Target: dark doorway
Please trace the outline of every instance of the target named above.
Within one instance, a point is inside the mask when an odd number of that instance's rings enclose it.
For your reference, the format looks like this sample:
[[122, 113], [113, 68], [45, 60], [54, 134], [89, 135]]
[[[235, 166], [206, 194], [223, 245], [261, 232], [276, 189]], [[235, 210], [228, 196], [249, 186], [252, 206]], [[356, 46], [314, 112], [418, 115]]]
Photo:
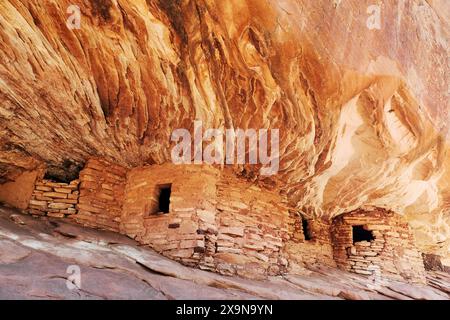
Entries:
[[159, 186], [159, 199], [158, 197], [159, 211], [161, 213], [169, 213], [170, 204], [171, 188], [171, 184], [169, 184], [165, 185]]
[[312, 240], [312, 237], [310, 229], [309, 222], [308, 220], [302, 217], [302, 226], [305, 240], [308, 241]]
[[356, 226], [352, 226], [353, 242], [354, 243], [363, 241], [367, 241], [369, 242], [374, 240], [375, 238], [372, 231], [364, 229], [364, 226], [362, 225], [354, 225]]

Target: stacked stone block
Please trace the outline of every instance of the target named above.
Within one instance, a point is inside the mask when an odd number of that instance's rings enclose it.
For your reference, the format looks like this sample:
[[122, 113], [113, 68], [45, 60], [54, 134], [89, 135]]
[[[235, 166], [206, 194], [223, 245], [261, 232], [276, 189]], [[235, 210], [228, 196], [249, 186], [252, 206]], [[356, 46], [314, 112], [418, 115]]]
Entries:
[[[215, 187], [218, 171], [214, 168], [203, 166], [178, 166], [171, 164], [164, 164], [131, 169], [128, 175], [121, 226], [121, 232], [128, 235], [140, 242], [148, 245], [165, 256], [191, 266], [199, 266], [208, 267], [208, 258], [215, 249], [211, 240], [217, 233], [217, 228], [215, 220]], [[171, 184], [171, 192], [169, 213], [158, 213], [158, 191], [160, 186]]]
[[224, 171], [217, 186], [217, 213], [218, 233], [214, 258], [216, 269], [219, 273], [231, 275], [236, 274], [244, 277], [263, 278], [269, 275], [277, 275], [285, 271], [287, 264], [282, 251], [283, 245], [290, 237], [288, 228], [290, 222], [289, 209], [282, 197], [277, 192], [273, 192], [236, 177], [231, 173]]
[[104, 229], [118, 232], [122, 212], [122, 208], [127, 171], [124, 167], [113, 164], [103, 159], [97, 158], [92, 158], [86, 163], [85, 167], [80, 173], [80, 194], [77, 206], [78, 212], [74, 219], [82, 225]]
[[317, 265], [323, 265], [335, 268], [336, 264], [333, 258], [333, 250], [330, 230], [332, 222], [318, 218], [312, 219], [307, 219], [308, 223], [308, 231], [311, 238], [310, 240], [306, 240], [304, 235], [307, 230], [303, 230], [302, 219], [297, 213], [293, 212], [291, 214], [293, 222], [290, 227], [291, 227], [290, 232], [293, 236], [289, 241], [285, 243], [284, 250], [289, 262], [289, 271], [294, 273], [304, 271], [305, 267], [313, 267]]
[[75, 215], [77, 212], [76, 205], [78, 202], [79, 193], [78, 189], [79, 185], [79, 180], [75, 180], [68, 183], [62, 183], [49, 180], [40, 180], [35, 183], [35, 188], [32, 194], [28, 209], [28, 212], [33, 215], [43, 215], [60, 218]]

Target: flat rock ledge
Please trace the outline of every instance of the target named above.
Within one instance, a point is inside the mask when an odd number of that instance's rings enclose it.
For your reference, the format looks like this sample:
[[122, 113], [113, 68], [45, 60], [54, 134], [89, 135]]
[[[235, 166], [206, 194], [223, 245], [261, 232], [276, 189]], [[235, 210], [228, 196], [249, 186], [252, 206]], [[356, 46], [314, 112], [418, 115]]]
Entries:
[[[61, 220], [45, 217], [35, 218], [6, 207], [0, 207], [0, 299], [187, 299], [191, 300], [206, 299], [380, 299], [425, 299], [430, 300], [441, 299], [450, 300], [450, 274], [442, 272], [431, 272], [427, 274], [428, 284], [422, 286], [394, 281], [375, 283], [368, 278], [339, 270], [322, 267], [309, 268], [301, 275], [287, 274], [281, 277], [273, 277], [265, 281], [255, 281], [234, 277], [229, 277], [187, 267], [168, 259], [124, 236], [110, 232], [86, 228]], [[80, 270], [80, 288], [69, 285], [75, 271]]]

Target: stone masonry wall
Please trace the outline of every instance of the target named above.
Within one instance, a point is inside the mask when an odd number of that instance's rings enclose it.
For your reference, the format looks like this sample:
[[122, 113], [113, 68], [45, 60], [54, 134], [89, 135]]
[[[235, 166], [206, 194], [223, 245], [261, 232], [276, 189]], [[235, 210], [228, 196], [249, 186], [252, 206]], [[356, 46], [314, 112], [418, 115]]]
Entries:
[[[67, 184], [38, 179], [28, 209], [31, 214], [58, 217], [71, 217], [83, 225], [120, 232], [172, 259], [193, 266], [227, 275], [237, 275], [249, 278], [261, 278], [286, 272], [301, 273], [308, 266], [320, 265], [337, 266], [352, 272], [367, 275], [380, 275], [393, 278], [401, 277], [411, 281], [423, 282], [425, 278], [422, 258], [415, 246], [413, 237], [408, 225], [399, 215], [379, 209], [368, 211], [359, 210], [337, 217], [332, 222], [320, 219], [309, 219], [306, 224], [307, 230], [303, 230], [302, 219], [294, 209], [289, 207], [284, 196], [235, 176], [233, 172], [209, 166], [182, 166], [171, 164], [145, 166], [128, 170], [98, 157], [89, 160], [80, 174], [80, 179]], [[353, 243], [352, 230], [353, 225], [361, 225], [372, 232], [375, 240]], [[159, 213], [158, 199], [161, 187], [171, 187], [169, 213]], [[309, 234], [309, 239], [305, 239], [305, 232]]]
[[246, 277], [255, 278], [263, 278], [269, 275], [277, 275], [286, 270], [288, 262], [284, 257], [282, 250], [284, 242], [289, 240], [289, 226], [291, 219], [288, 206], [279, 193], [260, 188], [249, 182], [237, 178], [231, 173], [224, 171], [217, 185], [217, 214], [216, 221], [218, 225], [218, 232], [216, 244], [216, 251], [213, 257], [216, 271], [230, 275], [235, 274]]
[[[268, 190], [236, 177], [230, 170], [221, 170], [206, 166], [181, 166], [169, 164], [133, 168], [128, 172], [120, 231], [141, 243], [148, 245], [165, 256], [185, 264], [228, 275], [238, 275], [250, 278], [264, 278], [268, 276], [280, 274], [288, 270], [294, 272], [306, 264], [310, 265], [320, 263], [335, 266], [330, 236], [330, 222], [311, 220], [309, 226], [313, 239], [307, 242], [304, 238], [300, 217], [289, 214], [292, 210], [278, 192]], [[166, 214], [157, 212], [159, 187], [171, 185], [170, 210]]]
[[[423, 261], [419, 252], [415, 247], [413, 235], [407, 224], [400, 215], [380, 209], [370, 211], [355, 211], [335, 218], [332, 229], [334, 252], [334, 257], [339, 267], [348, 271], [366, 275], [386, 277], [397, 279], [402, 278], [414, 282], [424, 282], [425, 280]], [[375, 239], [371, 241], [364, 241], [353, 243], [352, 226], [361, 225], [367, 230], [371, 230]]]
[[[288, 263], [283, 257], [283, 243], [289, 239], [289, 224], [292, 223], [288, 208], [278, 193], [263, 189], [237, 178], [230, 172], [206, 166], [181, 166], [166, 164], [131, 169], [128, 175], [121, 224], [121, 232], [152, 248], [166, 256], [186, 264], [225, 274], [236, 274], [252, 278], [278, 274], [285, 269]], [[171, 199], [169, 213], [165, 214], [156, 212], [159, 186], [171, 185]]]
[[88, 160], [84, 168], [80, 173], [80, 191], [79, 200], [77, 206], [78, 212], [74, 217], [77, 222], [86, 226], [95, 227], [118, 232], [122, 210], [127, 170], [121, 166], [110, 163], [103, 159], [93, 158]]
[[[164, 164], [131, 169], [128, 175], [121, 227], [121, 232], [152, 248], [170, 258], [191, 266], [207, 265], [205, 255], [216, 250], [210, 243], [210, 237], [218, 233], [215, 221], [215, 212], [216, 200], [215, 187], [219, 171], [211, 167], [205, 166], [179, 166], [171, 164]], [[171, 184], [170, 211], [166, 214], [157, 212], [158, 192], [160, 186], [166, 186]]]
[[78, 189], [79, 185], [79, 180], [74, 180], [69, 183], [61, 183], [48, 180], [37, 180], [35, 186], [28, 208], [28, 212], [33, 215], [45, 215], [59, 218], [71, 216], [77, 213], [76, 205], [78, 202], [79, 193]]
[[[310, 226], [315, 241], [305, 241], [301, 227], [301, 219], [292, 215], [284, 199], [278, 192], [265, 189], [237, 177], [230, 171], [207, 166], [179, 166], [171, 164], [146, 166], [128, 170], [98, 158], [89, 159], [77, 180], [67, 184], [45, 181], [37, 181], [29, 209], [31, 213], [56, 217], [72, 216], [76, 222], [91, 227], [100, 228], [123, 233], [143, 244], [148, 245], [165, 256], [185, 264], [228, 275], [238, 275], [251, 278], [260, 278], [295, 270], [295, 266], [306, 262], [311, 263], [327, 261], [330, 252], [329, 225], [312, 220]], [[171, 185], [169, 214], [158, 212], [158, 191], [160, 187]]]
[[[302, 218], [296, 214], [293, 213], [293, 223], [290, 227], [290, 233], [293, 235], [290, 241], [285, 244], [284, 250], [289, 262], [289, 271], [293, 273], [300, 272], [306, 267], [311, 267], [317, 265], [324, 265], [332, 267], [337, 266], [333, 258], [333, 250], [330, 231], [331, 226], [331, 222], [320, 219], [307, 219], [308, 223], [308, 230], [303, 230], [302, 222]], [[309, 232], [310, 240], [305, 240], [305, 232]]]

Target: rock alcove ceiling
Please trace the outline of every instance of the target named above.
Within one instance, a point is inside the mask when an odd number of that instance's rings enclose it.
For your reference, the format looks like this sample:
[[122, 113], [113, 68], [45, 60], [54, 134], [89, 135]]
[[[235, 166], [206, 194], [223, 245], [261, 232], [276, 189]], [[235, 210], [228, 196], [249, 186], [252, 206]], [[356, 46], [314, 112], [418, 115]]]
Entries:
[[[234, 166], [234, 173], [281, 190], [287, 195], [291, 204], [308, 217], [333, 217], [363, 207], [380, 207], [404, 215], [413, 227], [420, 250], [445, 256], [450, 265], [450, 206], [449, 107], [448, 2], [444, 0], [381, 2], [381, 29], [367, 29], [367, 8], [373, 1], [271, 1], [249, 0], [214, 1], [210, 0], [88, 0], [5, 0], [0, 3], [0, 183], [14, 180], [21, 172], [46, 166], [54, 176], [73, 176], [90, 156], [100, 156], [127, 167], [170, 162], [170, 135], [175, 128], [192, 129], [194, 119], [200, 119], [206, 128], [280, 128], [280, 171], [270, 178], [258, 176], [259, 167]], [[81, 10], [81, 29], [69, 30], [66, 25], [69, 5], [77, 5]]]

